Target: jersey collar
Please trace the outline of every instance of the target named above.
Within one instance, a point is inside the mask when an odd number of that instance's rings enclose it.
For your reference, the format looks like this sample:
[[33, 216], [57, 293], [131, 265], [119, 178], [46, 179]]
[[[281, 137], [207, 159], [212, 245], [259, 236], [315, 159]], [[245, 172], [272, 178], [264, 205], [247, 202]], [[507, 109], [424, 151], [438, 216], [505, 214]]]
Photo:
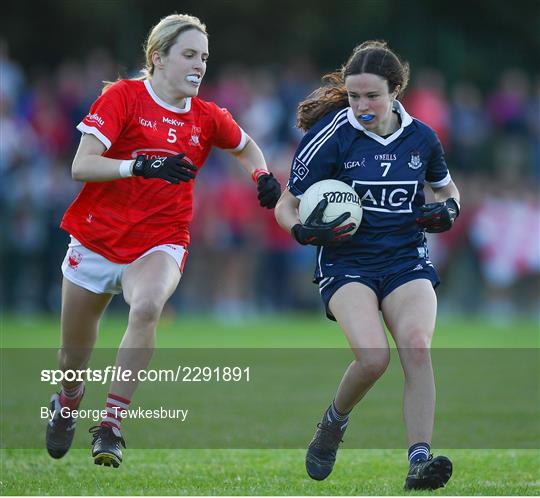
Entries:
[[177, 113], [186, 113], [190, 111], [191, 105], [191, 98], [187, 96], [186, 100], [185, 107], [181, 108], [171, 105], [160, 99], [154, 91], [151, 85], [149, 80], [145, 79], [144, 84], [148, 92], [154, 101], [160, 106], [170, 111]]
[[398, 112], [401, 118], [401, 127], [391, 135], [386, 138], [384, 138], [374, 133], [367, 130], [359, 123], [350, 107], [347, 109], [347, 117], [350, 124], [355, 128], [365, 133], [369, 137], [381, 144], [386, 146], [398, 138], [403, 132], [405, 127], [412, 123], [412, 118], [405, 110], [401, 103], [396, 100], [393, 108]]

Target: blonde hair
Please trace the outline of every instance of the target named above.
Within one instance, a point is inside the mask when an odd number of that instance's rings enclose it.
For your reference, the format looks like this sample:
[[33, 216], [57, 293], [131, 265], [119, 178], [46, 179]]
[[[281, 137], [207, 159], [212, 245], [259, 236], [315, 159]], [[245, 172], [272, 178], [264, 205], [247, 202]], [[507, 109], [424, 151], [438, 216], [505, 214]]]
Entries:
[[[141, 80], [149, 79], [153, 75], [154, 69], [154, 64], [152, 60], [152, 53], [157, 52], [163, 56], [167, 56], [171, 48], [175, 43], [179, 35], [191, 29], [195, 29], [207, 36], [206, 26], [197, 17], [186, 14], [177, 14], [175, 13], [162, 18], [151, 30], [143, 46], [145, 54], [145, 65], [141, 70], [142, 75], [132, 79]], [[114, 83], [113, 82], [105, 81], [103, 92]]]
[[195, 29], [208, 36], [205, 25], [197, 17], [186, 14], [172, 14], [161, 19], [159, 23], [152, 28], [144, 45], [144, 49], [146, 60], [145, 66], [141, 71], [143, 74], [141, 79], [149, 78], [154, 73], [154, 65], [152, 61], [152, 54], [157, 51], [160, 55], [165, 56], [169, 53], [170, 49], [175, 43], [180, 34], [191, 29]]

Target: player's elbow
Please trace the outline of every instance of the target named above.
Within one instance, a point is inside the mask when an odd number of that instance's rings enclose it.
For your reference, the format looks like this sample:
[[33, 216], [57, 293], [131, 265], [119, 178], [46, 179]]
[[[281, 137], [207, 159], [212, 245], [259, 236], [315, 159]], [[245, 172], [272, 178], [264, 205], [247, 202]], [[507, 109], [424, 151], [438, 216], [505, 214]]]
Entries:
[[294, 224], [298, 222], [297, 210], [299, 201], [286, 189], [285, 189], [277, 203], [274, 210], [274, 215], [277, 222], [285, 231], [289, 231]]
[[285, 191], [281, 196], [279, 200], [278, 200], [274, 210], [274, 215], [277, 222], [281, 225], [282, 225], [282, 221], [284, 217], [287, 217], [285, 213], [291, 209], [287, 204], [287, 203], [284, 198], [285, 196]]
[[73, 180], [76, 181], [85, 181], [84, 173], [84, 169], [82, 165], [81, 166], [81, 162], [76, 159], [75, 159], [72, 164], [71, 171], [71, 175]]

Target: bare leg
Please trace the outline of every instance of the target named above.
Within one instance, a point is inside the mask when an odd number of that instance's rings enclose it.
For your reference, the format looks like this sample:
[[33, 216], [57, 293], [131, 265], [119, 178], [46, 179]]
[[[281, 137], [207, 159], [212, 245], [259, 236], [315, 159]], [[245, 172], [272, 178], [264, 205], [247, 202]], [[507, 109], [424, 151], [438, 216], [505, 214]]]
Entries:
[[431, 342], [435, 325], [437, 303], [436, 296], [430, 281], [426, 279], [418, 279], [404, 284], [395, 290], [382, 301], [382, 308], [384, 317], [397, 345], [405, 377], [403, 407], [403, 411], [410, 445], [419, 442], [431, 442], [433, 428], [435, 404], [435, 386], [430, 351]]
[[305, 461], [307, 474], [314, 480], [323, 480], [332, 472], [341, 440], [347, 425], [346, 416], [368, 391], [385, 370], [389, 361], [389, 351], [388, 344], [378, 309], [378, 300], [374, 292], [363, 284], [356, 282], [346, 284], [337, 290], [330, 300], [329, 307], [345, 334], [356, 358], [348, 367], [337, 390], [333, 406], [326, 411], [308, 448]]
[[[110, 294], [96, 294], [76, 285], [64, 277], [62, 289], [61, 336], [61, 348], [58, 353], [59, 366], [62, 371], [84, 369], [88, 363], [97, 337], [99, 321], [111, 298]], [[52, 458], [62, 458], [68, 451], [72, 443], [75, 429], [76, 417], [68, 416], [60, 416], [60, 406], [73, 409], [78, 405], [82, 396], [82, 386], [80, 382], [62, 380], [63, 389], [60, 394], [54, 394], [51, 399], [51, 408], [55, 413], [47, 425], [46, 436], [46, 448]]]
[[[176, 288], [180, 280], [181, 275], [180, 270], [175, 260], [168, 254], [159, 251], [150, 254], [128, 266], [123, 275], [122, 284], [125, 300], [130, 306], [128, 325], [119, 348], [115, 365], [130, 370], [135, 373], [148, 367], [153, 351], [157, 324], [165, 304]], [[115, 380], [111, 383], [110, 391], [122, 397], [130, 400], [138, 384], [138, 380], [131, 382], [119, 382]]]
[[388, 341], [379, 315], [377, 298], [373, 291], [363, 284], [357, 283], [349, 283], [338, 289], [331, 299], [329, 305], [331, 311], [345, 333], [356, 359], [350, 364], [345, 373], [338, 388], [335, 399], [336, 408], [342, 413], [348, 413], [364, 396], [380, 376], [384, 373], [389, 361]]
[[[61, 348], [59, 352], [59, 365], [61, 370], [71, 369], [75, 370], [86, 368], [98, 335], [98, 328], [101, 317], [112, 297], [110, 294], [95, 294], [75, 284], [64, 278], [62, 288], [61, 333]], [[77, 383], [64, 381], [63, 385], [67, 388], [71, 387]]]

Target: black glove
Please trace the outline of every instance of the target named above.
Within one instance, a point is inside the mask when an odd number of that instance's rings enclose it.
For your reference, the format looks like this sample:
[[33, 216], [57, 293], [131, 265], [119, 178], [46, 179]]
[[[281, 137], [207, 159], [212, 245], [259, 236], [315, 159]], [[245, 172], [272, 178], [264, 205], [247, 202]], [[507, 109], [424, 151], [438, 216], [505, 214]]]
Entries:
[[421, 207], [423, 215], [415, 219], [420, 227], [431, 233], [437, 233], [449, 230], [458, 216], [460, 211], [459, 203], [454, 198], [450, 198], [443, 202], [439, 202], [427, 204]]
[[160, 178], [165, 180], [170, 183], [177, 184], [180, 182], [187, 182], [195, 178], [197, 170], [195, 166], [182, 158], [186, 155], [182, 153], [174, 156], [165, 156], [152, 159], [148, 159], [143, 155], [137, 156], [133, 168], [133, 176], [142, 176], [146, 179], [153, 178]]
[[298, 223], [292, 228], [291, 232], [294, 238], [302, 245], [331, 246], [335, 246], [341, 244], [352, 237], [346, 233], [354, 230], [355, 226], [353, 222], [342, 227], [338, 226], [350, 217], [350, 212], [344, 213], [331, 222], [327, 223], [323, 222], [323, 215], [328, 203], [328, 199], [322, 199], [308, 217], [303, 225]]
[[257, 181], [258, 199], [261, 207], [265, 207], [270, 209], [274, 208], [281, 195], [281, 186], [272, 173], [260, 175]]

